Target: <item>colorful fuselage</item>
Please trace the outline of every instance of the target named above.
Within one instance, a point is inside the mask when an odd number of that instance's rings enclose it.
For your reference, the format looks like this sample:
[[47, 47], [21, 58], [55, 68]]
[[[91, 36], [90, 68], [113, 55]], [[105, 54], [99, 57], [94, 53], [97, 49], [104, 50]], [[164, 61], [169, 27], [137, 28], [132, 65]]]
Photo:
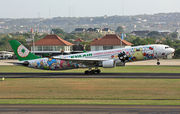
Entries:
[[88, 64], [76, 63], [78, 62], [59, 60], [62, 58], [68, 58], [72, 59], [77, 58], [101, 58], [114, 59], [115, 62], [118, 63], [122, 62], [119, 60], [118, 54], [124, 52], [125, 52], [128, 57], [128, 61], [144, 60], [151, 59], [157, 59], [170, 54], [175, 50], [166, 45], [146, 45], [144, 46], [140, 46], [125, 48], [116, 49], [108, 50], [97, 51], [85, 53], [75, 54], [61, 56], [57, 56], [55, 57], [60, 59], [45, 58], [37, 59], [28, 61], [29, 63], [28, 67], [35, 68], [44, 69], [57, 70], [61, 70], [79, 68], [87, 68], [89, 67]]

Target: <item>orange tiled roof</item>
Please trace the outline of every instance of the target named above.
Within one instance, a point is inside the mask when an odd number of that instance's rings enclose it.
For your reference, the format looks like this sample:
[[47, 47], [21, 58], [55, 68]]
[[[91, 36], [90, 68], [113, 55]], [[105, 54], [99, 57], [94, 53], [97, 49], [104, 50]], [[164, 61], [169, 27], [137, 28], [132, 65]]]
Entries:
[[133, 45], [133, 44], [124, 40], [123, 40], [120, 38], [116, 35], [114, 34], [115, 35], [111, 34], [109, 34], [105, 36], [101, 39], [94, 42], [88, 45], [101, 45], [99, 46], [108, 45], [121, 45], [120, 43], [121, 41], [122, 40], [122, 45], [128, 45]]
[[85, 41], [79, 38], [74, 41], [76, 42], [82, 42]]
[[[35, 42], [35, 46], [51, 46], [55, 45], [53, 46], [64, 45], [62, 46], [67, 45], [75, 45], [67, 41], [60, 38], [59, 36], [55, 35], [46, 35], [44, 38]], [[34, 44], [32, 43], [29, 45], [31, 46]]]
[[101, 39], [103, 38], [98, 38], [100, 39], [96, 38], [91, 41], [93, 42], [97, 41]]

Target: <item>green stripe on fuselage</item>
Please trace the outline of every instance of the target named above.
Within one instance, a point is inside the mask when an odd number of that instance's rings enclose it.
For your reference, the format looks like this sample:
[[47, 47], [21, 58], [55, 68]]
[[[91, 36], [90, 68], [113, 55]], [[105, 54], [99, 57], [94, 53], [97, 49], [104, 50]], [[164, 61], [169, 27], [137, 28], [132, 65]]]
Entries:
[[79, 58], [84, 57], [88, 57], [92, 56], [92, 53], [88, 54], [84, 54], [71, 56], [71, 58]]

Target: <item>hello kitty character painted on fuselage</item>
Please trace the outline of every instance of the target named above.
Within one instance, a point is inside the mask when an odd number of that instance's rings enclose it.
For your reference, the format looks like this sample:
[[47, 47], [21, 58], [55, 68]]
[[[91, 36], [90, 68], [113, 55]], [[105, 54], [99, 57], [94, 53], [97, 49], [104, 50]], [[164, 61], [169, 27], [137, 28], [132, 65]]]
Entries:
[[143, 59], [142, 48], [134, 48], [133, 61], [134, 59], [137, 60], [142, 60]]

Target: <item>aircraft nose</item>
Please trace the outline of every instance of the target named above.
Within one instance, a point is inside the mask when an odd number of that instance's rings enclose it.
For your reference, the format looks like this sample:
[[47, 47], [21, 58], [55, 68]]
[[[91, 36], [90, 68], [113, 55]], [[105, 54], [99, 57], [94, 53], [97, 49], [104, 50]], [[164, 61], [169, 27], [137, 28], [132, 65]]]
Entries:
[[172, 53], [176, 52], [175, 51], [175, 49], [171, 48]]

